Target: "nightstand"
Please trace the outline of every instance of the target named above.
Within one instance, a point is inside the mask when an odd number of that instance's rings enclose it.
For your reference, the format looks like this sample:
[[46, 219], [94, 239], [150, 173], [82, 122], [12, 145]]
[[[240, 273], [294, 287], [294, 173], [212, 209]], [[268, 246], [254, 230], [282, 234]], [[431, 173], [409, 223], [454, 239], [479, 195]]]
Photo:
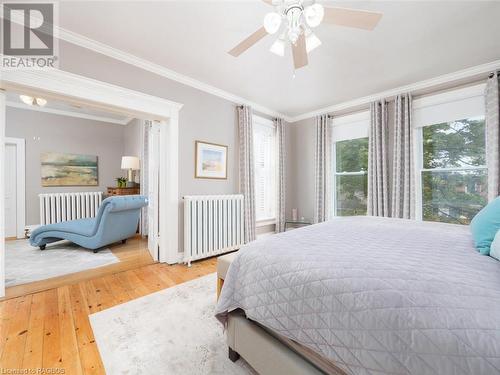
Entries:
[[107, 195], [110, 196], [132, 195], [136, 195], [140, 194], [140, 187], [138, 186], [136, 187], [108, 187], [107, 190]]

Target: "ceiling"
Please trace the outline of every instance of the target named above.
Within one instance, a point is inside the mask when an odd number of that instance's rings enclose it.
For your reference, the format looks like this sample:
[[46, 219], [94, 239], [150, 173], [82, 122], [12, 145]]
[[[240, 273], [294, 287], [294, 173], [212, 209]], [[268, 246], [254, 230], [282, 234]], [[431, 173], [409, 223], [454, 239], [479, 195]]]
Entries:
[[7, 91], [6, 96], [7, 105], [12, 107], [30, 110], [34, 110], [49, 113], [65, 116], [88, 119], [113, 124], [126, 125], [133, 119], [126, 115], [94, 108], [89, 106], [82, 106], [51, 98], [44, 98], [47, 100], [47, 104], [42, 107], [27, 105], [20, 98], [20, 93], [11, 91]]
[[60, 3], [59, 22], [61, 27], [129, 53], [292, 117], [324, 107], [500, 59], [500, 46], [497, 37], [500, 33], [500, 1], [322, 1], [322, 4], [381, 11], [385, 14], [374, 32], [321, 24], [315, 31], [324, 44], [309, 55], [309, 66], [294, 72], [290, 51], [283, 59], [267, 51], [275, 38], [268, 36], [238, 58], [228, 55], [227, 51], [262, 25], [263, 16], [273, 8], [260, 1], [190, 1], [95, 2], [69, 1]]

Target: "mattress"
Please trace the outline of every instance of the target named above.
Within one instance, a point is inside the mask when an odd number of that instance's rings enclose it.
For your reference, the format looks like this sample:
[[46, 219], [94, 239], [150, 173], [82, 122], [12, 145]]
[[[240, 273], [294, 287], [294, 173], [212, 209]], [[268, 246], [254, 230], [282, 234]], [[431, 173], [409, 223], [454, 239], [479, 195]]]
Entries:
[[224, 323], [229, 311], [241, 308], [248, 318], [269, 329], [312, 350], [350, 374], [500, 374], [500, 263], [493, 258], [481, 255], [475, 251], [468, 227], [447, 224], [369, 217], [342, 218], [268, 237], [251, 243], [242, 248], [229, 269], [216, 311], [217, 317]]

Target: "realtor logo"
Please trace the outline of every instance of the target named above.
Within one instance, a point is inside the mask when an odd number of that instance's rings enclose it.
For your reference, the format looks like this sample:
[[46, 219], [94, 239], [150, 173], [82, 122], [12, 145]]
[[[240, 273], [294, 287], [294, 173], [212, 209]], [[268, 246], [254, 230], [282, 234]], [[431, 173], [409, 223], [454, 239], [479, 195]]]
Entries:
[[38, 3], [36, 2], [28, 2], [24, 3], [3, 3], [1, 8], [2, 14], [2, 62], [1, 67], [5, 69], [35, 69], [52, 68], [56, 67], [57, 60], [57, 41], [55, 33], [56, 7], [57, 4], [49, 2]]

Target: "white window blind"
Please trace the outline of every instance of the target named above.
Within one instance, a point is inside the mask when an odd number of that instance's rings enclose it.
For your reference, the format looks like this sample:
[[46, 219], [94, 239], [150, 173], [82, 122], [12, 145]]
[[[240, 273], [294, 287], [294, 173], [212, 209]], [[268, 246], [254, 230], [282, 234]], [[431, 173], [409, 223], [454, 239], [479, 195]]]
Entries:
[[254, 164], [255, 189], [256, 205], [256, 220], [260, 221], [275, 220], [276, 193], [276, 159], [275, 144], [276, 142], [275, 127], [272, 121], [255, 116], [253, 116]]
[[450, 122], [460, 119], [475, 117], [485, 112], [485, 101], [484, 96], [485, 88], [485, 84], [481, 84], [420, 98], [413, 101], [413, 112], [412, 117], [413, 126], [418, 128], [435, 124]]

